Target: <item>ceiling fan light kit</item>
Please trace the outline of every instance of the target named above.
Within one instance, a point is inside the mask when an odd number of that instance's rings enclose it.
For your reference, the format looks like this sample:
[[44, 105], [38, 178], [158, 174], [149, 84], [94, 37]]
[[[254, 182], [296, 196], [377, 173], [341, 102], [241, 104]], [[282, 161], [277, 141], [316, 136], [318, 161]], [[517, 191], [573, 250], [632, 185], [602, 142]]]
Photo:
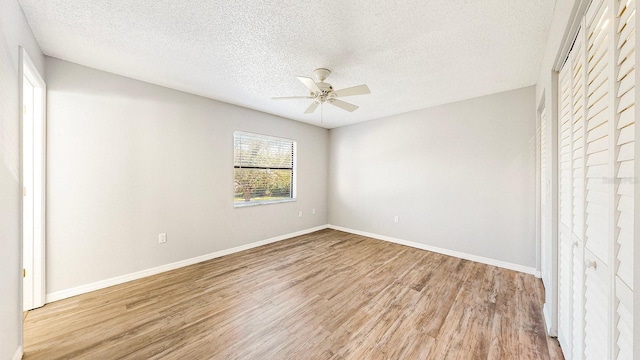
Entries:
[[309, 114], [314, 113], [318, 106], [322, 104], [327, 103], [347, 111], [352, 112], [358, 109], [358, 106], [338, 99], [340, 97], [370, 94], [368, 86], [364, 84], [338, 90], [334, 90], [332, 85], [325, 81], [331, 73], [330, 69], [323, 68], [319, 68], [313, 71], [318, 83], [309, 77], [300, 76], [296, 77], [309, 89], [310, 93], [308, 96], [275, 97], [272, 99], [312, 99], [313, 103], [306, 109], [305, 114]]

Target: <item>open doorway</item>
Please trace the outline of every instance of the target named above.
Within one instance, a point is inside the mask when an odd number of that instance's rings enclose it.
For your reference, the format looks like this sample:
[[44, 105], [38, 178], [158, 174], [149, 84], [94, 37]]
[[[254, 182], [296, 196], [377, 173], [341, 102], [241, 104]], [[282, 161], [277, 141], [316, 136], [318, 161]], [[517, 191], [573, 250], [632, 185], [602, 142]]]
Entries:
[[20, 50], [21, 59], [21, 99], [22, 151], [22, 184], [23, 188], [22, 215], [23, 263], [23, 310], [29, 310], [45, 305], [45, 216], [46, 132], [45, 109], [46, 90], [44, 81], [24, 49]]

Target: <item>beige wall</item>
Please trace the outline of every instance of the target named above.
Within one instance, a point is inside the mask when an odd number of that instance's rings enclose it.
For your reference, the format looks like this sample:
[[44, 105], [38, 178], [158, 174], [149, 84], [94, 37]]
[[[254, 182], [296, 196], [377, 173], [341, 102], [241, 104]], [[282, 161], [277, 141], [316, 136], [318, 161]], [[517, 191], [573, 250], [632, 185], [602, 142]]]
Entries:
[[[329, 221], [333, 225], [509, 263], [533, 269], [535, 265], [535, 88], [529, 87], [334, 129], [330, 133]], [[399, 222], [394, 224], [394, 216], [399, 216]]]
[[[100, 71], [52, 58], [47, 58], [48, 106], [48, 165], [47, 294], [61, 291], [266, 239], [327, 224], [327, 192], [328, 130]], [[297, 202], [239, 208], [233, 208], [233, 130], [240, 130], [294, 139], [297, 143]], [[158, 244], [158, 233], [168, 233], [168, 243]], [[303, 210], [303, 218], [298, 217], [298, 210]]]

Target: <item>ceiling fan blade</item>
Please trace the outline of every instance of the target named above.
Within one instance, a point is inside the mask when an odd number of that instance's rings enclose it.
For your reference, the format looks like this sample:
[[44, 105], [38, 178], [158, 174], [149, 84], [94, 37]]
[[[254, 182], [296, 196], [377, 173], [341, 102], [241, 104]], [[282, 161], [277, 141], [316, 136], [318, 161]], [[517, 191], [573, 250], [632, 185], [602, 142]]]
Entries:
[[307, 96], [289, 96], [287, 97], [272, 97], [272, 99], [276, 99], [280, 100], [285, 99], [310, 99], [313, 97]]
[[314, 101], [307, 109], [304, 113], [304, 114], [308, 114], [313, 113], [316, 109], [318, 107], [319, 103]]
[[347, 111], [352, 112], [358, 109], [359, 107], [353, 104], [336, 99], [332, 99], [328, 101], [329, 103], [342, 109]]
[[347, 88], [334, 91], [332, 92], [338, 97], [342, 97], [358, 95], [370, 94], [371, 93], [367, 85], [364, 84], [356, 86]]
[[321, 91], [313, 79], [309, 78], [310, 77], [297, 76], [298, 79], [310, 90], [315, 93], [317, 93], [321, 92]]

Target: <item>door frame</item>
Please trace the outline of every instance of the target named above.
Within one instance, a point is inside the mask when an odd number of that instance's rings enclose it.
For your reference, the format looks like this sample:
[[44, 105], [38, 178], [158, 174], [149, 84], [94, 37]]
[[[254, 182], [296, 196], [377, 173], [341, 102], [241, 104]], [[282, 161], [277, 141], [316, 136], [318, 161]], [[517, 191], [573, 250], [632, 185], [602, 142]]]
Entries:
[[[33, 62], [24, 48], [20, 47], [19, 54], [19, 88], [20, 140], [21, 188], [23, 192], [21, 203], [21, 224], [23, 279], [23, 310], [30, 310], [44, 305], [46, 300], [45, 265], [46, 209], [46, 84]], [[24, 80], [25, 76], [34, 86], [34, 108], [32, 134], [25, 134], [25, 120], [23, 104], [24, 98]], [[24, 140], [26, 135], [33, 136], [33, 189], [25, 189], [24, 168], [25, 163], [24, 154]], [[26, 215], [25, 206], [26, 191], [30, 192], [32, 201], [32, 213]], [[25, 220], [33, 226], [32, 238], [25, 238], [24, 229], [25, 217], [32, 217]], [[26, 264], [30, 269], [25, 268]]]
[[543, 211], [542, 206], [543, 185], [541, 167], [542, 166], [541, 159], [541, 143], [542, 135], [541, 131], [542, 119], [542, 114], [545, 110], [545, 91], [543, 91], [537, 106], [536, 115], [536, 232], [535, 236], [536, 244], [536, 265], [535, 276], [540, 279], [542, 279], [542, 218]]

